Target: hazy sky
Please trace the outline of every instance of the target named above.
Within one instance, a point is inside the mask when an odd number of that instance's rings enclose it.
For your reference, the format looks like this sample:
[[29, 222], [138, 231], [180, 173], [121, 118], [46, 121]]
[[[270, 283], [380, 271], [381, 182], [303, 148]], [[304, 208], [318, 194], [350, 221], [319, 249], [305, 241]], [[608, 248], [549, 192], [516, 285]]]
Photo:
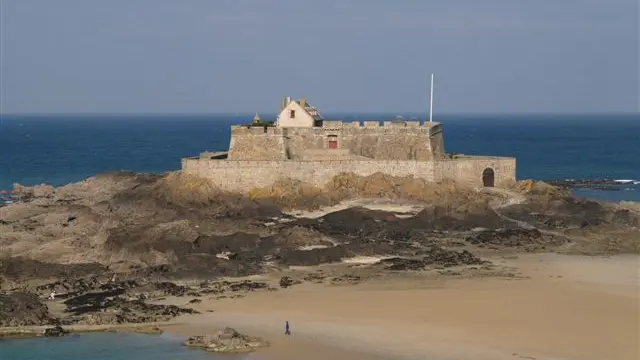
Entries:
[[629, 112], [639, 110], [638, 0], [181, 0], [1, 0], [0, 109], [2, 113], [187, 113], [276, 111], [282, 96], [304, 97], [325, 112], [364, 111], [374, 112], [428, 111], [429, 73], [436, 72], [435, 112], [460, 113], [549, 112]]

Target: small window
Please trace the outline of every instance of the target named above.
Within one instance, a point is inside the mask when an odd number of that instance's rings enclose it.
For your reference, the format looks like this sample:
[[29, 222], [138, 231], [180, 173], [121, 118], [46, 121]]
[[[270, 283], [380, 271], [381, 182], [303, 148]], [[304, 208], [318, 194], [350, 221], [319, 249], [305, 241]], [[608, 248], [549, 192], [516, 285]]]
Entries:
[[290, 110], [290, 118], [295, 118], [295, 110]]

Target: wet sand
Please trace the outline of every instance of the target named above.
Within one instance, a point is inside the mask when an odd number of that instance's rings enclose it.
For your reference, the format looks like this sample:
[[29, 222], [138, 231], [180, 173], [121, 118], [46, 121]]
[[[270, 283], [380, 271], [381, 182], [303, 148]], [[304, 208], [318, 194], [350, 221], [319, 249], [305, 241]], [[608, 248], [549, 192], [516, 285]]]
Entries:
[[[257, 359], [442, 359], [492, 359], [533, 359], [630, 360], [640, 358], [639, 306], [639, 285], [640, 256], [591, 257], [545, 254], [522, 256], [516, 259], [501, 260], [503, 264], [519, 268], [524, 279], [475, 278], [454, 280], [446, 278], [422, 280], [418, 277], [390, 281], [376, 280], [353, 286], [337, 286], [302, 284], [283, 291], [256, 293], [241, 299], [204, 300], [198, 307], [212, 312], [178, 318], [166, 331], [185, 336], [209, 332], [224, 326], [230, 326], [253, 335], [262, 336], [272, 342], [272, 346], [255, 354]], [[293, 334], [290, 338], [282, 334], [285, 319], [291, 322]]]
[[[170, 323], [140, 324], [152, 333], [154, 324], [171, 333], [185, 337], [213, 332], [226, 326], [269, 340], [273, 345], [252, 355], [251, 359], [274, 360], [321, 360], [330, 359], [385, 360], [397, 359], [480, 360], [523, 359], [534, 360], [634, 360], [640, 358], [640, 255], [604, 257], [569, 256], [553, 254], [535, 254], [506, 259], [493, 259], [496, 263], [519, 269], [519, 278], [480, 278], [454, 279], [445, 275], [437, 278], [416, 275], [373, 280], [357, 285], [323, 285], [306, 283], [276, 292], [254, 292], [243, 298], [214, 300], [205, 298], [195, 306], [202, 314], [179, 317]], [[69, 326], [72, 331], [136, 331], [135, 325]], [[41, 333], [44, 327], [15, 328], [26, 335]], [[184, 306], [191, 298], [173, 297], [165, 301]], [[286, 320], [291, 323], [293, 335], [283, 335]]]

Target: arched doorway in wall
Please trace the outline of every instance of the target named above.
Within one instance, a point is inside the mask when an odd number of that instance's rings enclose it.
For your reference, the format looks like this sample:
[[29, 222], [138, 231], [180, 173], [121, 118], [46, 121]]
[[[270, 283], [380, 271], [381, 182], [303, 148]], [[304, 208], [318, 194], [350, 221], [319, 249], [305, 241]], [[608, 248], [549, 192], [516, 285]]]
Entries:
[[485, 168], [482, 174], [482, 179], [484, 188], [485, 187], [494, 187], [495, 183], [495, 177], [494, 170], [491, 168]]

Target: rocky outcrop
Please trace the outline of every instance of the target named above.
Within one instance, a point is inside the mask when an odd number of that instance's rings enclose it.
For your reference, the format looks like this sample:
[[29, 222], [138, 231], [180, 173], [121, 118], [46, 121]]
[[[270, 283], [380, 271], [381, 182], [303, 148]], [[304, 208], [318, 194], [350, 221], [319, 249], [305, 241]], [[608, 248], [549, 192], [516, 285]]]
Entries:
[[40, 261], [18, 256], [16, 257], [8, 257], [0, 258], [0, 276], [8, 280], [17, 281], [23, 281], [33, 279], [45, 279], [74, 278], [79, 279], [96, 274], [103, 273], [106, 271], [106, 267], [100, 264], [92, 263], [63, 264]]
[[[181, 285], [167, 281], [154, 282], [146, 279], [114, 281], [114, 277], [93, 276], [74, 280], [69, 279], [28, 287], [34, 293], [15, 292], [0, 297], [0, 322], [1, 326], [45, 325], [59, 322], [66, 325], [73, 324], [106, 325], [130, 323], [143, 323], [167, 321], [182, 314], [194, 314], [198, 312], [188, 307], [154, 304], [153, 300], [168, 296], [185, 297], [215, 296], [222, 297], [232, 294], [236, 296], [247, 292], [272, 289], [266, 283], [247, 280], [237, 281], [204, 281], [194, 286]], [[49, 316], [47, 306], [39, 301], [37, 297], [46, 298], [53, 291], [57, 292], [55, 300], [46, 300], [60, 302], [65, 308], [65, 315], [58, 319]], [[190, 303], [197, 304], [200, 299], [196, 299]]]
[[44, 325], [51, 324], [54, 320], [50, 314], [47, 306], [41, 302], [35, 294], [20, 292], [15, 292], [7, 295], [0, 293], [0, 326], [7, 327], [37, 325]]
[[397, 257], [385, 259], [379, 261], [378, 264], [382, 266], [388, 270], [399, 271], [403, 271], [412, 270], [410, 271], [424, 270], [426, 263], [421, 259], [409, 259]]
[[467, 250], [460, 251], [449, 250], [436, 246], [432, 246], [427, 252], [427, 253], [423, 260], [426, 265], [434, 265], [448, 267], [466, 265], [477, 265], [487, 263]]
[[13, 184], [13, 189], [11, 193], [13, 197], [21, 201], [25, 201], [30, 200], [34, 198], [44, 198], [51, 197], [55, 194], [55, 189], [52, 185], [42, 184], [30, 187], [15, 183], [17, 184]]
[[[308, 266], [340, 261], [358, 255], [380, 255], [406, 258], [420, 256], [439, 243], [432, 234], [447, 232], [453, 237], [479, 227], [492, 231], [500, 229], [518, 229], [519, 225], [504, 216], [549, 229], [590, 228], [608, 224], [619, 226], [637, 226], [640, 218], [630, 211], [572, 198], [550, 186], [532, 185], [525, 202], [501, 208], [502, 217], [489, 205], [491, 194], [472, 192], [453, 183], [434, 184], [409, 191], [395, 186], [396, 180], [404, 184], [407, 180], [375, 177], [363, 179], [342, 175], [330, 184], [332, 192], [340, 193], [347, 188], [351, 190], [339, 196], [365, 196], [371, 193], [357, 189], [371, 186], [378, 194], [386, 185], [393, 198], [407, 198], [414, 202], [429, 199], [429, 205], [416, 215], [399, 217], [389, 211], [376, 211], [360, 207], [336, 211], [315, 219], [297, 219], [285, 215], [268, 199], [257, 200], [217, 190], [211, 185], [174, 174], [165, 176], [148, 174], [114, 173], [100, 175], [50, 191], [42, 187], [36, 189], [16, 187], [16, 193], [32, 195], [30, 202], [3, 207], [3, 221], [0, 225], [0, 252], [7, 252], [15, 261], [9, 266], [0, 261], [0, 281], [13, 283], [49, 275], [54, 278], [80, 278], [107, 272], [127, 273], [134, 278], [149, 277], [167, 280], [183, 277], [247, 276], [262, 273], [267, 263], [283, 266]], [[489, 242], [481, 236], [474, 245], [488, 246]], [[514, 247], [492, 242], [491, 246]]]
[[[77, 319], [78, 323], [89, 324], [112, 324], [156, 322], [167, 321], [182, 314], [193, 314], [197, 311], [172, 305], [166, 305], [152, 304], [145, 302], [146, 297], [144, 291], [136, 291], [139, 284], [130, 281], [126, 282], [105, 284], [89, 292], [78, 294], [71, 294], [64, 304], [68, 313]], [[157, 288], [164, 289], [163, 293], [185, 294], [179, 286], [169, 286], [165, 283], [151, 285]]]
[[281, 264], [289, 266], [311, 266], [323, 264], [339, 262], [343, 259], [352, 256], [347, 248], [340, 245], [323, 248], [318, 248], [307, 250], [286, 250], [278, 253], [274, 258]]
[[45, 329], [44, 334], [45, 337], [59, 337], [64, 336], [69, 334], [70, 332], [62, 328], [62, 327], [58, 325], [53, 327]]
[[287, 288], [295, 284], [294, 280], [287, 276], [282, 276], [279, 282], [280, 287], [283, 288]]
[[488, 203], [481, 199], [464, 204], [458, 205], [456, 204], [431, 206], [426, 208], [414, 217], [403, 220], [402, 224], [404, 228], [415, 229], [429, 229], [451, 231], [463, 231], [479, 227], [494, 228], [515, 227], [512, 223], [502, 218], [492, 210]]
[[467, 250], [459, 251], [444, 249], [437, 246], [431, 246], [424, 257], [420, 258], [406, 258], [396, 257], [379, 260], [378, 265], [388, 270], [399, 271], [412, 270], [410, 271], [422, 270], [429, 266], [440, 267], [450, 267], [468, 265], [478, 265], [487, 263]]
[[[398, 179], [376, 175], [364, 178], [343, 174], [326, 186], [330, 191], [324, 199], [332, 205], [339, 199], [375, 196], [421, 202], [423, 211], [402, 214], [359, 207], [348, 208], [315, 218], [296, 218], [282, 212], [273, 196], [250, 198], [220, 191], [213, 185], [173, 173], [168, 175], [114, 173], [97, 175], [84, 181], [55, 189], [45, 186], [30, 188], [16, 186], [15, 194], [25, 201], [0, 208], [0, 280], [0, 324], [10, 325], [49, 324], [52, 320], [45, 306], [39, 300], [55, 290], [57, 300], [63, 300], [70, 317], [64, 321], [102, 324], [157, 321], [188, 313], [191, 309], [152, 304], [154, 299], [167, 296], [188, 297], [183, 303], [198, 297], [241, 296], [245, 292], [275, 289], [264, 283], [249, 281], [201, 281], [193, 287], [177, 281], [254, 275], [295, 266], [310, 266], [343, 262], [354, 257], [369, 256], [389, 258], [373, 266], [374, 272], [399, 271], [483, 264], [474, 252], [550, 251], [572, 247], [572, 251], [638, 252], [640, 216], [637, 210], [569, 197], [567, 192], [545, 184], [531, 182], [524, 190], [506, 190], [500, 194], [500, 206], [495, 205], [496, 192], [468, 190], [449, 182], [425, 186], [408, 179]], [[287, 272], [279, 287], [286, 288], [302, 281], [352, 285], [365, 279], [358, 274], [330, 273], [299, 278]], [[275, 193], [289, 197], [308, 196], [285, 187]], [[596, 231], [600, 245], [587, 244]], [[318, 203], [288, 199], [294, 203], [312, 206]], [[605, 243], [615, 237], [617, 244]], [[368, 265], [347, 265], [360, 268]]]
[[168, 321], [182, 314], [196, 314], [199, 312], [189, 308], [184, 308], [172, 305], [165, 305], [149, 304], [139, 300], [133, 301], [127, 301], [120, 299], [115, 300], [107, 300], [94, 307], [84, 306], [69, 309], [74, 317], [80, 316], [77, 320], [76, 324], [93, 325], [136, 324]]
[[562, 230], [576, 228], [595, 228], [610, 225], [622, 227], [637, 226], [640, 222], [638, 214], [620, 207], [595, 201], [575, 198], [567, 196], [549, 198], [545, 197], [536, 197], [525, 203], [508, 207], [501, 210], [503, 214], [509, 217], [530, 223], [535, 226], [545, 229], [551, 229]]
[[566, 237], [561, 237], [552, 235], [544, 234], [538, 229], [500, 229], [496, 230], [485, 230], [466, 238], [468, 243], [482, 247], [502, 247], [519, 248], [528, 251], [533, 251], [542, 250], [548, 247], [562, 245], [568, 241]]
[[637, 181], [631, 180], [626, 181], [622, 180], [606, 179], [552, 179], [550, 180], [544, 180], [544, 182], [559, 188], [568, 189], [580, 189], [578, 188], [587, 189], [609, 191], [620, 191], [629, 186], [639, 185]]
[[215, 334], [209, 335], [202, 335], [189, 337], [184, 343], [185, 346], [199, 348], [207, 351], [219, 353], [241, 353], [252, 352], [261, 347], [268, 347], [269, 343], [263, 339], [242, 334], [231, 328], [228, 327]]

